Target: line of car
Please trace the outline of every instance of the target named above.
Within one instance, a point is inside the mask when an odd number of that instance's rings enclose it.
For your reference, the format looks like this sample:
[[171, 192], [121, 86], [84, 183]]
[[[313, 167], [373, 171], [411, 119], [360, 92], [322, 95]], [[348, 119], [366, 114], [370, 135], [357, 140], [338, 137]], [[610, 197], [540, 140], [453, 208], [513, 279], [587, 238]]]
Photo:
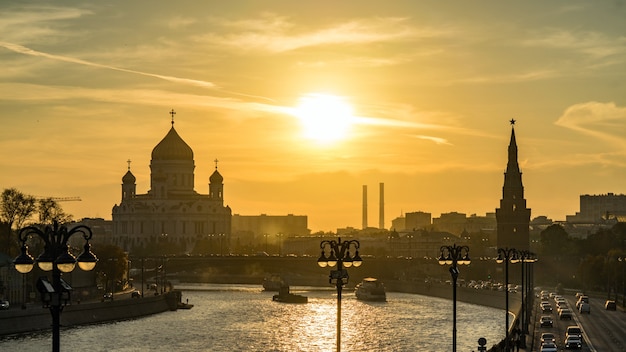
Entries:
[[[555, 325], [552, 316], [547, 314], [552, 314], [553, 310], [550, 300], [552, 297], [557, 307], [558, 316], [560, 320], [571, 320], [573, 317], [573, 313], [568, 304], [566, 299], [558, 294], [541, 291], [540, 295], [541, 299], [540, 304], [541, 310], [543, 314], [540, 319], [540, 326], [543, 328], [551, 328]], [[569, 325], [566, 330], [563, 347], [566, 349], [582, 349], [583, 341], [582, 329], [577, 325]], [[541, 334], [541, 343], [540, 352], [551, 352], [558, 351], [558, 348], [555, 335], [551, 332], [545, 332]], [[577, 301], [575, 306], [577, 311], [581, 314], [591, 314], [589, 297], [580, 292], [576, 294]], [[606, 310], [616, 310], [616, 302], [612, 300], [607, 300], [604, 305]]]
[[[541, 300], [540, 304], [543, 314], [552, 314], [553, 309], [549, 299], [552, 298], [557, 306], [558, 316], [560, 320], [572, 320], [573, 313], [565, 298], [560, 295], [549, 293], [545, 291], [541, 291]], [[582, 329], [576, 325], [571, 325], [567, 327], [564, 339], [564, 349], [582, 349]], [[551, 332], [543, 332], [541, 335], [541, 343], [540, 352], [557, 352], [558, 348], [555, 334]], [[543, 328], [551, 328], [555, 325], [551, 315], [542, 315], [540, 319], [540, 326]], [[584, 303], [588, 305], [588, 296]], [[582, 302], [585, 300], [578, 300]]]

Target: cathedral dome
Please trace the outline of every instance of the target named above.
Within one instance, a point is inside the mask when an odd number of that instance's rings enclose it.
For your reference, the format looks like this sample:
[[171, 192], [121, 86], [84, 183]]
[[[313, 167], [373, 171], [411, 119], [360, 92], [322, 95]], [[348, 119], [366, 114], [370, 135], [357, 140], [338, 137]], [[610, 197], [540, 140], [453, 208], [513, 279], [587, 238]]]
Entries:
[[209, 179], [210, 183], [214, 183], [219, 184], [223, 182], [223, 178], [220, 173], [219, 173], [216, 169], [212, 175], [211, 175]]
[[157, 145], [152, 152], [152, 160], [193, 160], [193, 150], [187, 144], [178, 134], [172, 125], [172, 127], [168, 133]]
[[122, 182], [125, 184], [134, 184], [136, 181], [136, 177], [132, 174], [130, 170], [128, 170], [126, 174], [122, 177]]

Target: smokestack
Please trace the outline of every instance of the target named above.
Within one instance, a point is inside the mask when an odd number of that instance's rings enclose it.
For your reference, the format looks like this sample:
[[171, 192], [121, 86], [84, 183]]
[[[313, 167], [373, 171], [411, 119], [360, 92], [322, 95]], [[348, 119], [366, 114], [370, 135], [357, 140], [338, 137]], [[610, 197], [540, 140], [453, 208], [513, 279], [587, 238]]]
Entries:
[[366, 224], [368, 223], [367, 218], [367, 185], [363, 185], [363, 198], [362, 227], [364, 229], [366, 229], [368, 225]]
[[384, 229], [384, 183], [380, 183], [379, 185], [380, 189], [379, 194], [380, 199], [379, 200], [379, 229]]

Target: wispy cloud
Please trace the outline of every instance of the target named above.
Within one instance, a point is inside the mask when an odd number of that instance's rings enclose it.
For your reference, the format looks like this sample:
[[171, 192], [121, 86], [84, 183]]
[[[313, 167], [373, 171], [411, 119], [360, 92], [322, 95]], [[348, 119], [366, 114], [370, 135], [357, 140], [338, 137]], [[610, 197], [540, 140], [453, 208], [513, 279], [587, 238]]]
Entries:
[[626, 138], [623, 136], [626, 131], [626, 108], [617, 106], [612, 102], [605, 103], [592, 101], [590, 102], [576, 104], [568, 107], [555, 123], [556, 125], [571, 129], [596, 138], [611, 142], [620, 146], [626, 148]]
[[183, 78], [156, 74], [133, 70], [107, 65], [95, 63], [80, 59], [64, 56], [51, 54], [38, 51], [16, 44], [4, 42], [0, 42], [0, 46], [17, 53], [33, 56], [42, 57], [49, 59], [88, 66], [118, 71], [156, 78], [176, 83], [184, 84], [207, 88], [218, 88], [214, 83], [210, 82]]
[[419, 139], [431, 141], [438, 145], [452, 145], [449, 141], [443, 138], [438, 137], [421, 135], [418, 135], [415, 137]]
[[419, 30], [411, 25], [407, 18], [395, 17], [364, 19], [353, 20], [320, 29], [312, 30], [299, 29], [285, 17], [270, 14], [266, 14], [260, 19], [227, 21], [223, 19], [214, 19], [214, 23], [232, 31], [222, 35], [212, 33], [201, 36], [198, 40], [208, 43], [244, 50], [255, 50], [272, 52], [276, 53], [323, 45], [352, 44], [362, 44], [395, 41], [404, 41], [421, 37], [429, 37], [442, 35], [445, 31], [441, 30], [423, 29]]
[[613, 38], [609, 37], [604, 33], [589, 31], [575, 31], [560, 29], [548, 29], [543, 31], [537, 32], [534, 38], [523, 41], [522, 44], [526, 46], [569, 50], [582, 53], [594, 59], [600, 59], [619, 54], [622, 55], [626, 52], [626, 37], [622, 36]]

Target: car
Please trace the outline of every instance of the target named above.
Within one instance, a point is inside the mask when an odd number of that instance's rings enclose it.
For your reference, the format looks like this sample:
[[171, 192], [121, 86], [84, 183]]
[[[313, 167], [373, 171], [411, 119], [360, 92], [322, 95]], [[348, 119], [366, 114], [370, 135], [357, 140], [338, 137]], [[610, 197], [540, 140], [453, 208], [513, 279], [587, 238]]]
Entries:
[[552, 333], [542, 333], [541, 336], [541, 344], [549, 343], [550, 342], [554, 343], [556, 338], [554, 334]]
[[582, 341], [579, 337], [571, 335], [565, 339], [565, 349], [582, 349]]
[[607, 300], [605, 303], [605, 309], [607, 310], [611, 310], [615, 311], [616, 309], [616, 301], [612, 300]]
[[580, 305], [583, 303], [589, 303], [589, 297], [585, 295], [579, 297], [576, 303], [576, 308], [579, 309]]
[[136, 290], [131, 292], [131, 298], [139, 298], [141, 297], [141, 293], [138, 291]]
[[546, 304], [541, 306], [543, 314], [544, 313], [550, 313], [554, 310], [553, 309], [550, 304]]
[[553, 321], [551, 317], [549, 316], [541, 316], [540, 321], [541, 328], [542, 327], [553, 327]]
[[9, 309], [10, 305], [9, 301], [7, 300], [0, 300], [0, 309], [5, 310]]
[[572, 326], [568, 326], [566, 329], [565, 337], [574, 336], [580, 338], [578, 339], [582, 339], [582, 329], [577, 325], [570, 325]]
[[582, 302], [579, 306], [578, 309], [581, 314], [586, 313], [590, 314], [590, 305], [591, 304]]
[[571, 310], [567, 308], [563, 308], [559, 313], [559, 319], [562, 320], [571, 320], [573, 319], [573, 315]]
[[558, 350], [556, 344], [553, 342], [549, 342], [547, 343], [543, 343], [541, 346], [539, 351], [542, 352], [557, 352]]
[[101, 302], [109, 301], [113, 301], [113, 293], [109, 292], [108, 293], [104, 293], [102, 297]]

